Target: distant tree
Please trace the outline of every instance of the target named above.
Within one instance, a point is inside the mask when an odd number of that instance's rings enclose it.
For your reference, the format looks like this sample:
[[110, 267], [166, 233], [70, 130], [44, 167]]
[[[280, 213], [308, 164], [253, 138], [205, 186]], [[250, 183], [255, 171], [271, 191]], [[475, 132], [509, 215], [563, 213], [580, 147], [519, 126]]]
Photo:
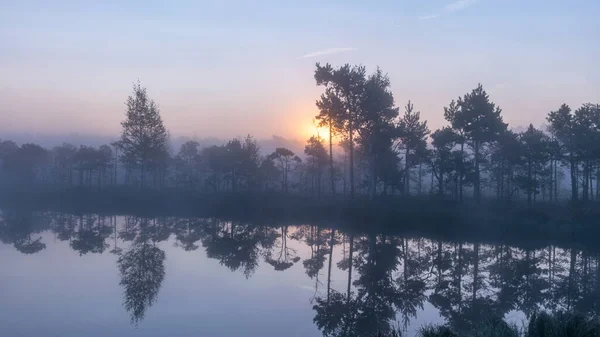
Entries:
[[566, 160], [570, 167], [571, 187], [572, 194], [570, 198], [574, 201], [578, 201], [578, 185], [577, 181], [578, 161], [577, 153], [574, 117], [569, 106], [564, 103], [558, 110], [549, 112], [547, 119], [550, 124], [550, 130], [562, 147]]
[[74, 145], [66, 143], [61, 144], [63, 145], [53, 148], [52, 153], [54, 161], [58, 183], [62, 185], [72, 185], [73, 181], [74, 160], [77, 149]]
[[145, 178], [149, 169], [157, 169], [160, 163], [165, 160], [168, 153], [167, 149], [168, 133], [164, 126], [160, 115], [160, 111], [156, 103], [148, 97], [146, 90], [138, 81], [133, 87], [133, 95], [128, 97], [126, 104], [127, 108], [126, 113], [126, 119], [121, 124], [123, 128], [119, 145], [120, 143], [122, 153], [121, 160], [131, 167], [140, 170], [140, 185], [145, 188]]
[[584, 104], [574, 112], [575, 143], [578, 160], [581, 166], [581, 184], [582, 192], [581, 197], [585, 202], [593, 198], [593, 188], [592, 184], [594, 167], [598, 165], [600, 158], [600, 106], [596, 104], [587, 103]]
[[[329, 87], [324, 94], [321, 95], [321, 99], [315, 103], [319, 109], [319, 113], [316, 117], [319, 127], [328, 127], [329, 139], [329, 162], [331, 190], [333, 196], [335, 193], [335, 179], [334, 172], [333, 149], [333, 136], [334, 134], [343, 130], [343, 125], [341, 125], [343, 113], [345, 113], [343, 103], [340, 99], [339, 94], [334, 87]], [[322, 84], [327, 84], [323, 82]]]
[[217, 146], [215, 145], [202, 149], [201, 154], [202, 161], [204, 161], [209, 171], [209, 175], [207, 178], [207, 185], [212, 186], [213, 191], [221, 191], [222, 182], [224, 181], [224, 177], [227, 167], [227, 157], [226, 150], [224, 146]]
[[440, 195], [444, 195], [444, 187], [446, 182], [445, 178], [452, 172], [453, 168], [452, 153], [452, 149], [457, 141], [458, 138], [451, 128], [447, 127], [435, 131], [433, 134], [431, 134], [433, 149], [430, 159], [431, 161], [432, 173], [436, 178], [438, 182], [438, 192]]
[[340, 114], [336, 114], [337, 123], [331, 123], [339, 126], [347, 136], [350, 146], [350, 167], [350, 196], [354, 199], [354, 138], [357, 127], [357, 116], [360, 111], [360, 99], [364, 91], [365, 75], [365, 68], [361, 66], [350, 67], [349, 63], [335, 70], [329, 63], [324, 66], [317, 63], [314, 77], [318, 85], [322, 85], [330, 89], [329, 93], [334, 93], [342, 108]]
[[313, 189], [313, 192], [316, 188], [318, 198], [320, 197], [322, 192], [322, 176], [323, 168], [327, 165], [328, 157], [327, 153], [323, 144], [323, 140], [319, 137], [312, 136], [308, 140], [304, 152], [308, 157], [307, 163], [310, 174], [312, 178], [311, 180]]
[[8, 140], [1, 141], [0, 139], [0, 159], [4, 161], [6, 157], [12, 154], [17, 151], [19, 147], [15, 142]]
[[83, 187], [86, 183], [91, 187], [92, 181], [92, 176], [93, 172], [97, 169], [97, 151], [92, 147], [84, 146], [80, 146], [74, 155], [74, 161], [76, 164], [77, 170], [79, 174], [79, 185]]
[[493, 150], [491, 156], [492, 173], [496, 181], [497, 199], [511, 200], [514, 190], [519, 186], [515, 182], [515, 174], [518, 168], [523, 164], [523, 160], [525, 156], [523, 145], [518, 136], [520, 135], [508, 130], [501, 134], [493, 145]]
[[111, 173], [112, 153], [113, 152], [110, 146], [105, 144], [100, 146], [97, 152], [98, 179], [98, 188], [101, 188], [104, 180], [108, 178], [110, 182]]
[[367, 79], [364, 83], [363, 95], [359, 97], [358, 112], [356, 119], [358, 138], [359, 145], [364, 158], [367, 162], [368, 174], [370, 177], [368, 184], [371, 196], [375, 196], [377, 192], [377, 187], [381, 179], [380, 173], [385, 174], [389, 173], [390, 166], [396, 164], [396, 161], [390, 162], [391, 157], [396, 155], [393, 149], [393, 140], [395, 136], [393, 121], [398, 115], [398, 109], [395, 105], [394, 98], [391, 89], [391, 84], [388, 76], [381, 71], [378, 67], [373, 74], [369, 75]]
[[412, 164], [419, 161], [410, 157], [420, 149], [424, 149], [426, 145], [426, 139], [430, 131], [429, 131], [426, 121], [421, 121], [419, 111], [414, 111], [414, 105], [409, 101], [405, 107], [405, 112], [401, 119], [398, 122], [397, 126], [399, 139], [401, 147], [404, 149], [405, 171], [405, 180], [404, 191], [405, 195], [410, 195], [410, 169]]
[[4, 144], [4, 149], [5, 153], [3, 161], [3, 171], [11, 177], [9, 183], [23, 187], [27, 186], [30, 187], [36, 183], [40, 182], [44, 179], [46, 171], [50, 162], [51, 158], [47, 150], [36, 144], [27, 143], [14, 150], [11, 145]]
[[257, 141], [251, 135], [247, 135], [242, 144], [242, 156], [239, 169], [241, 178], [247, 189], [255, 189], [259, 186], [260, 178], [259, 170], [261, 163], [260, 147]]
[[181, 183], [185, 184], [187, 188], [194, 188], [197, 184], [197, 170], [199, 159], [199, 149], [198, 151], [199, 144], [195, 141], [186, 141], [181, 147], [175, 159], [177, 170], [176, 170], [178, 185]]
[[272, 160], [268, 158], [262, 160], [259, 170], [260, 174], [260, 179], [264, 187], [265, 192], [270, 190], [271, 183], [276, 183], [279, 179], [280, 172], [279, 171]]
[[231, 184], [231, 188], [234, 192], [238, 191], [239, 179], [242, 161], [243, 153], [242, 143], [237, 139], [233, 139], [228, 142], [225, 146], [225, 152], [226, 174], [226, 178]]
[[[461, 98], [458, 99], [457, 103], [452, 102], [445, 112], [445, 118], [451, 123], [452, 127], [460, 136], [464, 136], [464, 139], [473, 151], [474, 159], [474, 196], [476, 201], [480, 201], [481, 197], [480, 168], [482, 147], [498, 138], [499, 135], [506, 130], [507, 126], [503, 121], [501, 115], [501, 109], [489, 100], [489, 96], [480, 83], [471, 93], [466, 94]], [[461, 154], [462, 152], [462, 141], [461, 143]]]
[[294, 165], [301, 162], [301, 159], [297, 156], [290, 150], [286, 148], [277, 148], [270, 156], [269, 154], [269, 159], [275, 162], [279, 169], [281, 173], [282, 179], [282, 191], [287, 192], [289, 183], [289, 173], [294, 169]]
[[541, 176], [541, 171], [549, 159], [548, 142], [548, 138], [542, 131], [535, 128], [530, 124], [527, 130], [519, 135], [519, 139], [523, 146], [524, 161], [525, 170], [523, 179], [521, 179], [521, 187], [525, 189], [527, 194], [527, 204], [531, 207], [535, 195], [539, 193], [539, 188], [541, 183], [540, 174]]

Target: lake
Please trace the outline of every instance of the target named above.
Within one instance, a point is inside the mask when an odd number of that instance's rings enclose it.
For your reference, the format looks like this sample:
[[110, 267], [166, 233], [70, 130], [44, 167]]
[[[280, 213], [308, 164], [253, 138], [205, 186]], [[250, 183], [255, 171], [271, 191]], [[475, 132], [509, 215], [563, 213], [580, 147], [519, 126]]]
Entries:
[[597, 316], [600, 309], [600, 284], [599, 251], [566, 243], [519, 247], [501, 242], [470, 242], [451, 239], [387, 235], [383, 233], [355, 233], [313, 224], [265, 225], [212, 218], [146, 217], [123, 215], [69, 214], [6, 209], [0, 213], [0, 318], [0, 336], [323, 336], [364, 336], [379, 330], [399, 328], [411, 337], [425, 324], [447, 323], [458, 329], [466, 329], [489, 317], [500, 317], [518, 325], [536, 310], [569, 310]]

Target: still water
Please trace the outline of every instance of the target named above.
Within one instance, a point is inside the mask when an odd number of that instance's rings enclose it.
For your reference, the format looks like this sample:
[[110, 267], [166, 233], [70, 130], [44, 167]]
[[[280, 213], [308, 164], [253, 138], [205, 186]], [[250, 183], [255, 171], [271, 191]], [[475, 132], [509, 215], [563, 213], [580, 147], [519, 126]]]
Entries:
[[502, 317], [509, 322], [519, 324], [535, 310], [574, 310], [596, 316], [600, 310], [600, 273], [598, 253], [564, 246], [525, 248], [496, 243], [447, 241], [420, 237], [401, 237], [370, 233], [349, 233], [311, 224], [270, 226], [201, 218], [76, 215], [58, 213], [5, 210], [0, 215], [0, 336], [323, 336], [363, 336], [395, 326], [412, 337], [423, 324], [448, 323], [458, 329], [466, 329], [487, 317]]

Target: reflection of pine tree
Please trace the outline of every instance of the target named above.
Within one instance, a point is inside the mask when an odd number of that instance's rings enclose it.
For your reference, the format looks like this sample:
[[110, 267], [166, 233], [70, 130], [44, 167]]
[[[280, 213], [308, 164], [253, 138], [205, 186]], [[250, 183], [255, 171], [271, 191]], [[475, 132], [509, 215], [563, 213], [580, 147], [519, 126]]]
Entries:
[[164, 260], [165, 262], [165, 253], [153, 244], [148, 242], [135, 242], [126, 253], [119, 257], [118, 262], [119, 271], [121, 279], [120, 284], [124, 289], [124, 305], [126, 309], [131, 315], [131, 321], [136, 324], [144, 318], [146, 310], [155, 302], [157, 296], [165, 275]]
[[327, 254], [328, 253], [325, 245], [325, 241], [322, 234], [322, 229], [318, 226], [311, 225], [309, 226], [302, 226], [290, 237], [299, 241], [303, 241], [311, 248], [311, 257], [302, 261], [307, 276], [312, 279], [316, 277], [318, 280], [318, 275], [320, 271], [324, 266]]
[[197, 219], [191, 218], [183, 218], [178, 220], [175, 224], [176, 246], [182, 247], [186, 251], [194, 251], [200, 247], [195, 243], [201, 239], [202, 235], [200, 228], [201, 224], [197, 223]]
[[246, 278], [250, 277], [258, 266], [259, 262], [259, 258], [262, 252], [271, 248], [276, 240], [276, 232], [270, 228], [266, 227], [263, 228], [247, 224], [242, 224], [234, 222], [225, 222], [214, 219], [211, 222], [201, 224], [200, 232], [202, 236], [201, 240], [206, 251], [207, 257], [217, 259], [220, 263], [233, 271], [242, 270]]
[[0, 214], [0, 241], [7, 244], [11, 244], [20, 252], [24, 254], [34, 254], [46, 248], [46, 244], [41, 241], [42, 237], [34, 238], [33, 234], [38, 233], [46, 229], [48, 221], [44, 213], [15, 211], [2, 211]]
[[90, 214], [85, 216], [80, 216], [79, 225], [73, 236], [73, 238], [70, 244], [72, 248], [80, 253], [80, 255], [84, 255], [88, 253], [103, 253], [108, 246], [106, 239], [111, 235], [111, 228], [106, 223], [106, 218]]
[[265, 256], [265, 262], [273, 266], [275, 270], [280, 271], [286, 270], [293, 266], [293, 264], [299, 261], [300, 257], [296, 256], [296, 250], [292, 249], [287, 246], [288, 232], [288, 226], [281, 226], [281, 235], [279, 240], [280, 244], [274, 246], [279, 249], [279, 253], [275, 253], [275, 258], [272, 251], [267, 252]]

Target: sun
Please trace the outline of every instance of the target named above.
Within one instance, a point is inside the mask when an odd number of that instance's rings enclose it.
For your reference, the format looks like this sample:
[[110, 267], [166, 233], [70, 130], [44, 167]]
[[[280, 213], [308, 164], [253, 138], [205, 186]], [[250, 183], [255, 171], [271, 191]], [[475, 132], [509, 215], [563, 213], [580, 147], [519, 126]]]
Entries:
[[304, 130], [303, 134], [307, 140], [308, 139], [313, 136], [318, 136], [322, 138], [323, 139], [328, 139], [329, 135], [329, 128], [327, 127], [319, 127], [316, 122], [317, 121], [312, 121], [314, 122], [310, 122], [305, 128], [305, 132]]

